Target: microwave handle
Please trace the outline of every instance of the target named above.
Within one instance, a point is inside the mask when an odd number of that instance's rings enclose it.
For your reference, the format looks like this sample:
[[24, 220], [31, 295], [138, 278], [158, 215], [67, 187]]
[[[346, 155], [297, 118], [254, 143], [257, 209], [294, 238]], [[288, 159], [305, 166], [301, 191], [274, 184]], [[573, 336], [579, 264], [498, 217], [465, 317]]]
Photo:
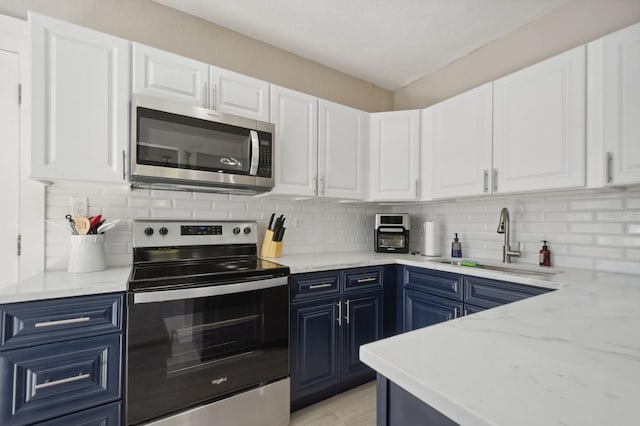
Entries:
[[251, 163], [250, 168], [249, 175], [253, 176], [257, 175], [258, 168], [259, 162], [259, 139], [258, 134], [256, 130], [250, 130], [251, 154]]

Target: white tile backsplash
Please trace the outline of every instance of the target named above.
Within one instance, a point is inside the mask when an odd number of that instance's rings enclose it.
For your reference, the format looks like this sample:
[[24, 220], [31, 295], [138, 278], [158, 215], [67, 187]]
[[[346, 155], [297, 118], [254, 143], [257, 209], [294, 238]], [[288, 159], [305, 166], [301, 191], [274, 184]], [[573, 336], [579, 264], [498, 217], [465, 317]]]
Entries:
[[540, 240], [549, 240], [553, 265], [560, 267], [575, 267], [608, 271], [640, 273], [640, 235], [640, 188], [627, 190], [579, 191], [519, 195], [434, 202], [391, 207], [393, 212], [408, 212], [411, 216], [411, 248], [420, 251], [424, 249], [423, 222], [431, 219], [438, 223], [440, 234], [439, 244], [443, 254], [448, 255], [454, 232], [458, 232], [462, 244], [464, 257], [469, 258], [501, 260], [503, 236], [496, 232], [500, 210], [506, 206], [510, 211], [512, 230], [512, 246], [523, 243], [523, 257], [513, 259], [515, 263], [537, 264], [541, 245]]
[[[640, 273], [640, 189], [627, 190], [579, 191], [492, 197], [389, 206], [360, 203], [340, 203], [328, 200], [296, 200], [203, 193], [140, 190], [130, 191], [113, 187], [97, 188], [68, 184], [47, 187], [46, 218], [65, 226], [64, 215], [69, 213], [71, 196], [87, 196], [90, 215], [103, 214], [109, 219], [124, 219], [123, 223], [106, 235], [105, 251], [108, 265], [130, 264], [132, 255], [132, 219], [159, 218], [210, 220], [257, 220], [259, 225], [260, 241], [270, 215], [274, 211], [287, 216], [284, 254], [356, 251], [373, 251], [373, 214], [380, 212], [405, 212], [411, 215], [411, 249], [424, 250], [422, 224], [426, 219], [438, 222], [442, 254], [448, 255], [454, 232], [458, 232], [462, 243], [464, 257], [500, 260], [503, 236], [496, 232], [500, 209], [505, 206], [510, 210], [512, 229], [512, 245], [522, 242], [523, 257], [514, 259], [514, 263], [537, 264], [540, 240], [549, 239], [553, 265], [560, 267], [573, 267], [611, 271]], [[68, 261], [69, 245], [68, 233], [58, 227], [46, 224], [46, 264], [48, 269], [65, 268]], [[302, 229], [295, 229], [295, 221], [300, 223]]]
[[[159, 218], [197, 220], [258, 220], [261, 241], [271, 212], [287, 216], [284, 254], [356, 251], [373, 251], [373, 213], [380, 210], [379, 206], [360, 203], [349, 203], [343, 204], [326, 200], [296, 200], [278, 199], [262, 196], [257, 197], [175, 191], [128, 190], [110, 187], [100, 188], [66, 183], [47, 186], [46, 207], [46, 217], [62, 226], [66, 225], [65, 215], [70, 213], [70, 199], [72, 195], [88, 197], [89, 215], [103, 214], [107, 219], [124, 219], [120, 225], [106, 234], [105, 253], [108, 265], [120, 265], [132, 263], [132, 219]], [[69, 234], [59, 227], [46, 224], [46, 269], [62, 269], [67, 267], [69, 251]], [[300, 229], [295, 229], [295, 218], [301, 225]]]

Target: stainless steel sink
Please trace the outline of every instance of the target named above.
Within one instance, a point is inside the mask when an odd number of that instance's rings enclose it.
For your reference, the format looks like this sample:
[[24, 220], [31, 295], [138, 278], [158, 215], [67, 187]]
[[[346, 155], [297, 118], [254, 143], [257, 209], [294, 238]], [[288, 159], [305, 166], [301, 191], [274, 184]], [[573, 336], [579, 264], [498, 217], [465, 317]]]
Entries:
[[474, 266], [470, 266], [460, 265], [460, 261], [442, 260], [438, 260], [437, 263], [447, 264], [473, 269], [473, 268], [497, 271], [530, 276], [549, 279], [558, 272], [548, 271], [550, 272], [536, 271], [530, 270], [504, 266], [493, 265], [489, 265], [478, 263]]

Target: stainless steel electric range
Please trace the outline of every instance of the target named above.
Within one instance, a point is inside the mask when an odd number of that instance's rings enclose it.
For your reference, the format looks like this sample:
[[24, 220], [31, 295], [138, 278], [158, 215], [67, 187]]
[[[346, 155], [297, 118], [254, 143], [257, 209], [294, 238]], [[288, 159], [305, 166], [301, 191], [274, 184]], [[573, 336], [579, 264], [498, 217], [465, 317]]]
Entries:
[[229, 426], [253, 424], [283, 426], [289, 424], [289, 314], [288, 268], [257, 258], [257, 226], [255, 222], [219, 222], [135, 221], [134, 226], [134, 263], [128, 290], [126, 388], [126, 425], [150, 424], [157, 425], [199, 425], [222, 424]]

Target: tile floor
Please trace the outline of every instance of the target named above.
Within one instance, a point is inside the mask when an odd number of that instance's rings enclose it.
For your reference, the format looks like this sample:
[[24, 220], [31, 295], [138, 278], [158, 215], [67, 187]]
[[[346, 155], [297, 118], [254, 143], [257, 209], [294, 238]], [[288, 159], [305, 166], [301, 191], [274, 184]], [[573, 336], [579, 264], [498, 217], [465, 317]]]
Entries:
[[333, 397], [292, 413], [291, 418], [290, 426], [375, 426], [376, 422], [376, 391], [375, 381], [373, 381]]

